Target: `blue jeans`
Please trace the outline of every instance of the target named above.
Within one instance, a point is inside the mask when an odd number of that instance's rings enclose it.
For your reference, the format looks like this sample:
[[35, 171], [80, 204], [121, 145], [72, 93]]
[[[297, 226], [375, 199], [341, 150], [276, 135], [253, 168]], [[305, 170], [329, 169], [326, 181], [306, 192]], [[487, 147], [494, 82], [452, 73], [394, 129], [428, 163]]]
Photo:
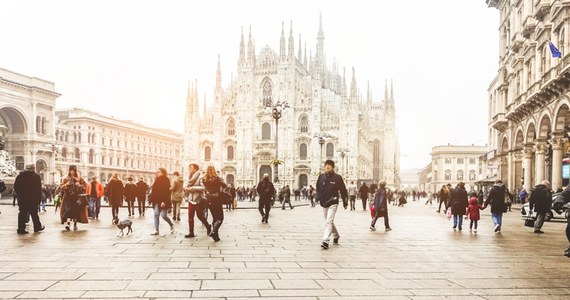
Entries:
[[503, 214], [501, 213], [492, 213], [492, 218], [494, 225], [497, 225], [502, 226], [502, 218]]
[[155, 204], [154, 207], [154, 221], [155, 229], [158, 233], [159, 229], [159, 217], [161, 217], [171, 226], [173, 226], [173, 224], [169, 217], [168, 216], [168, 209], [162, 209], [159, 204]]
[[93, 197], [90, 197], [89, 200], [89, 217], [93, 218], [97, 215], [96, 210], [97, 198]]
[[454, 227], [458, 227], [456, 226], [462, 227], [463, 220], [463, 216], [461, 215], [453, 215], [453, 221]]

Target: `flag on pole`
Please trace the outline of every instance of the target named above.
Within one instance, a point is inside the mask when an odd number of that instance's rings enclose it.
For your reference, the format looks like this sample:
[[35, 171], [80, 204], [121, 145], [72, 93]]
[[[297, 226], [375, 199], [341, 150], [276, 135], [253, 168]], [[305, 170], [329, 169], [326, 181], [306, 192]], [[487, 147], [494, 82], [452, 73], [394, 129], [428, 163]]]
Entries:
[[551, 42], [549, 40], [549, 45], [552, 55], [553, 58], [561, 58], [562, 56], [562, 54], [559, 49], [557, 49], [555, 45]]

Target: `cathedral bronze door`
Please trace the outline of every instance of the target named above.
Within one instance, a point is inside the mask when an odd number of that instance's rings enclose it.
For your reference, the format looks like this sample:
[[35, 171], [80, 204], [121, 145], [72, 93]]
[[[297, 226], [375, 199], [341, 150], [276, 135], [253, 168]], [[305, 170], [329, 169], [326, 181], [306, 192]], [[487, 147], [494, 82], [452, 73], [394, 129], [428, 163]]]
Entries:
[[267, 165], [262, 165], [259, 170], [259, 180], [263, 179], [264, 174], [269, 174], [270, 181], [274, 181], [272, 179], [272, 174], [273, 174], [271, 166]]
[[308, 186], [308, 178], [306, 174], [303, 174], [299, 175], [299, 189], [303, 189], [304, 187]]

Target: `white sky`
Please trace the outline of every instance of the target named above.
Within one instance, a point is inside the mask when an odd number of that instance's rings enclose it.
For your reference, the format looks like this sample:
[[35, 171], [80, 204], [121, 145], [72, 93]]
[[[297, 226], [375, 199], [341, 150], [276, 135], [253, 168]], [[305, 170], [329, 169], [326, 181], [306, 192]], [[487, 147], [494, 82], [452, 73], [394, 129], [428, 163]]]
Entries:
[[424, 166], [429, 162], [431, 147], [438, 144], [486, 144], [488, 115], [487, 87], [495, 75], [498, 64], [498, 11], [486, 7], [485, 0], [331, 1], [58, 1], [43, 1], [14, 0], [0, 2], [0, 67], [55, 82], [57, 92], [64, 94], [58, 99], [57, 108], [81, 107], [109, 115], [182, 132], [187, 81], [197, 77], [201, 96], [206, 92], [211, 96], [215, 81], [217, 54], [221, 54], [223, 85], [229, 84], [231, 73], [236, 73], [241, 25], [243, 26], [247, 44], [248, 26], [252, 26], [257, 51], [267, 44], [278, 51], [282, 20], [288, 40], [289, 22], [293, 21], [296, 55], [299, 32], [310, 50], [315, 50], [319, 11], [323, 14], [326, 53], [329, 63], [335, 57], [348, 70], [355, 65], [358, 84], [364, 95], [368, 79], [376, 101], [383, 97], [384, 78], [394, 78], [401, 149], [401, 169]]

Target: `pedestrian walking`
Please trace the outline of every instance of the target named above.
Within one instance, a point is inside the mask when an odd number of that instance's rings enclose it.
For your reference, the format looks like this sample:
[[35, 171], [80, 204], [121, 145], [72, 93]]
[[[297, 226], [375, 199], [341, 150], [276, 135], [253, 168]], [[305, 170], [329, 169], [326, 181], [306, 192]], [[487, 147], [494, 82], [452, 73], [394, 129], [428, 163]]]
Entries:
[[199, 166], [196, 164], [191, 164], [189, 168], [190, 172], [189, 179], [187, 187], [188, 195], [188, 215], [189, 233], [184, 237], [188, 238], [192, 238], [196, 237], [194, 230], [194, 217], [196, 216], [207, 229], [207, 235], [209, 236], [211, 232], [211, 225], [208, 223], [207, 218], [205, 213], [207, 209], [207, 201], [204, 195], [205, 187], [201, 183], [201, 174], [199, 171]]
[[135, 215], [135, 203], [137, 191], [137, 187], [135, 183], [133, 181], [133, 177], [128, 177], [127, 182], [124, 186], [124, 197], [127, 204], [128, 210], [128, 216], [130, 217]]
[[112, 210], [112, 217], [113, 223], [119, 219], [119, 208], [123, 205], [124, 191], [124, 187], [123, 182], [119, 178], [119, 174], [115, 173], [110, 180], [107, 185], [108, 190], [109, 204]]
[[308, 193], [310, 200], [311, 204], [311, 208], [312, 206], [314, 209], [315, 205], [316, 189], [311, 185], [310, 184]]
[[86, 193], [89, 198], [89, 218], [94, 219], [98, 219], [101, 203], [101, 199], [104, 195], [104, 189], [101, 183], [97, 181], [96, 177], [93, 177], [88, 185], [87, 184]]
[[539, 234], [545, 233], [541, 230], [544, 223], [546, 216], [546, 214], [551, 212], [552, 198], [552, 194], [550, 190], [550, 184], [547, 180], [543, 180], [541, 184], [537, 185], [531, 193], [529, 199], [529, 208], [531, 212], [528, 212], [532, 215], [533, 209], [536, 214], [536, 219], [534, 229], [534, 233]]
[[485, 208], [489, 205], [491, 205], [491, 209], [492, 219], [495, 226], [494, 233], [500, 233], [502, 226], [502, 218], [503, 214], [507, 211], [507, 207], [505, 201], [506, 188], [501, 180], [496, 180], [487, 198], [483, 207]]
[[283, 200], [282, 206], [282, 210], [285, 210], [286, 208], [286, 204], [289, 204], [289, 206], [291, 210], [294, 209], [291, 202], [291, 190], [289, 186], [287, 185], [283, 188], [282, 192]]
[[166, 221], [169, 225], [171, 234], [175, 233], [174, 232], [174, 225], [168, 216], [168, 210], [172, 207], [170, 187], [170, 181], [167, 175], [167, 171], [163, 168], [159, 168], [156, 173], [156, 177], [154, 182], [152, 186], [151, 192], [149, 196], [154, 209], [154, 221], [155, 231], [150, 235], [158, 236], [159, 234], [160, 217]]
[[77, 171], [77, 167], [74, 165], [70, 165], [67, 177], [63, 181], [61, 187], [63, 194], [60, 214], [61, 220], [61, 224], [66, 224], [65, 229], [70, 232], [71, 221], [74, 225], [73, 228], [74, 232], [78, 230], [77, 222], [85, 224], [89, 222], [87, 208], [88, 204], [84, 195], [87, 185], [83, 178], [80, 177]]
[[430, 192], [428, 192], [427, 195], [427, 199], [425, 203], [426, 206], [429, 203], [431, 207], [433, 200], [433, 194]]
[[356, 197], [358, 193], [358, 188], [354, 182], [355, 181], [351, 181], [350, 185], [348, 187], [348, 193], [350, 201], [350, 207], [351, 211], [355, 211], [355, 207]]
[[363, 210], [366, 211], [366, 207], [368, 200], [368, 196], [371, 192], [370, 190], [364, 181], [361, 187], [360, 186], [359, 192], [360, 198], [362, 202]]
[[18, 198], [17, 193], [14, 188], [13, 190], [12, 188], [13, 207], [14, 205], [15, 207], [17, 203], [18, 205]]
[[449, 198], [449, 191], [445, 185], [442, 185], [442, 186], [439, 192], [439, 204], [437, 212], [440, 213], [441, 213], [441, 207], [443, 203], [445, 210], [446, 212], [448, 207], [447, 205]]
[[149, 188], [148, 184], [145, 182], [143, 177], [140, 177], [139, 180], [136, 185], [137, 185], [137, 201], [139, 216], [143, 216], [145, 215], [146, 205], [147, 192]]
[[269, 179], [269, 174], [263, 174], [263, 179], [258, 183], [257, 188], [257, 192], [260, 198], [259, 200], [258, 209], [262, 217], [261, 222], [267, 224], [272, 204], [272, 198], [275, 193], [275, 189], [273, 183]]
[[[558, 213], [561, 214], [563, 213], [563, 208], [566, 204], [570, 202], [570, 185], [568, 185], [562, 193], [562, 194], [557, 197], [554, 202], [553, 205], [554, 210]], [[570, 242], [570, 214], [566, 213], [567, 220], [567, 224], [565, 232], [568, 241], [570, 245]], [[570, 246], [569, 245], [564, 252], [564, 256], [569, 257], [570, 259]]]
[[339, 201], [339, 192], [342, 199], [344, 208], [347, 209], [348, 205], [348, 195], [346, 187], [342, 177], [334, 172], [335, 163], [331, 160], [327, 160], [325, 163], [325, 173], [319, 175], [316, 188], [317, 190], [317, 197], [323, 210], [325, 221], [325, 227], [321, 247], [325, 250], [329, 248], [330, 238], [332, 235], [333, 239], [333, 244], [338, 245], [340, 236], [334, 222], [335, 217], [338, 209]]
[[372, 231], [376, 231], [375, 227], [376, 223], [379, 218], [384, 218], [385, 231], [389, 231], [392, 230], [389, 224], [388, 207], [387, 203], [388, 201], [388, 192], [386, 188], [386, 181], [381, 181], [378, 189], [374, 197], [374, 216], [371, 223], [370, 228]]
[[526, 199], [528, 195], [524, 187], [523, 187], [520, 192], [519, 194], [519, 198], [521, 203], [522, 204], [526, 203]]
[[19, 208], [18, 219], [18, 225], [17, 234], [27, 234], [26, 228], [26, 224], [29, 216], [32, 220], [34, 228], [34, 232], [41, 232], [46, 228], [41, 223], [38, 214], [38, 205], [42, 198], [42, 191], [41, 178], [35, 171], [35, 164], [30, 164], [16, 177], [13, 188], [18, 195], [18, 204]]
[[205, 174], [203, 178], [203, 184], [206, 189], [206, 197], [208, 201], [209, 209], [213, 219], [212, 224], [212, 230], [210, 236], [216, 242], [220, 241], [219, 234], [219, 230], [223, 222], [224, 218], [224, 213], [222, 205], [222, 190], [227, 187], [226, 183], [218, 176], [216, 171], [214, 167], [212, 165], [208, 166]]
[[478, 226], [478, 222], [480, 219], [480, 212], [483, 208], [483, 206], [479, 204], [477, 194], [478, 193], [472, 192], [470, 196], [469, 205], [467, 211], [467, 215], [470, 220], [470, 232], [477, 233]]
[[180, 216], [181, 204], [184, 197], [184, 184], [183, 179], [178, 172], [174, 172], [173, 175], [171, 185], [171, 197], [173, 209], [172, 208], [173, 216], [173, 221], [181, 221]]
[[453, 230], [458, 229], [460, 232], [462, 229], [463, 217], [465, 216], [468, 205], [468, 195], [465, 189], [464, 182], [459, 182], [452, 196], [451, 203], [451, 211], [453, 218]]

